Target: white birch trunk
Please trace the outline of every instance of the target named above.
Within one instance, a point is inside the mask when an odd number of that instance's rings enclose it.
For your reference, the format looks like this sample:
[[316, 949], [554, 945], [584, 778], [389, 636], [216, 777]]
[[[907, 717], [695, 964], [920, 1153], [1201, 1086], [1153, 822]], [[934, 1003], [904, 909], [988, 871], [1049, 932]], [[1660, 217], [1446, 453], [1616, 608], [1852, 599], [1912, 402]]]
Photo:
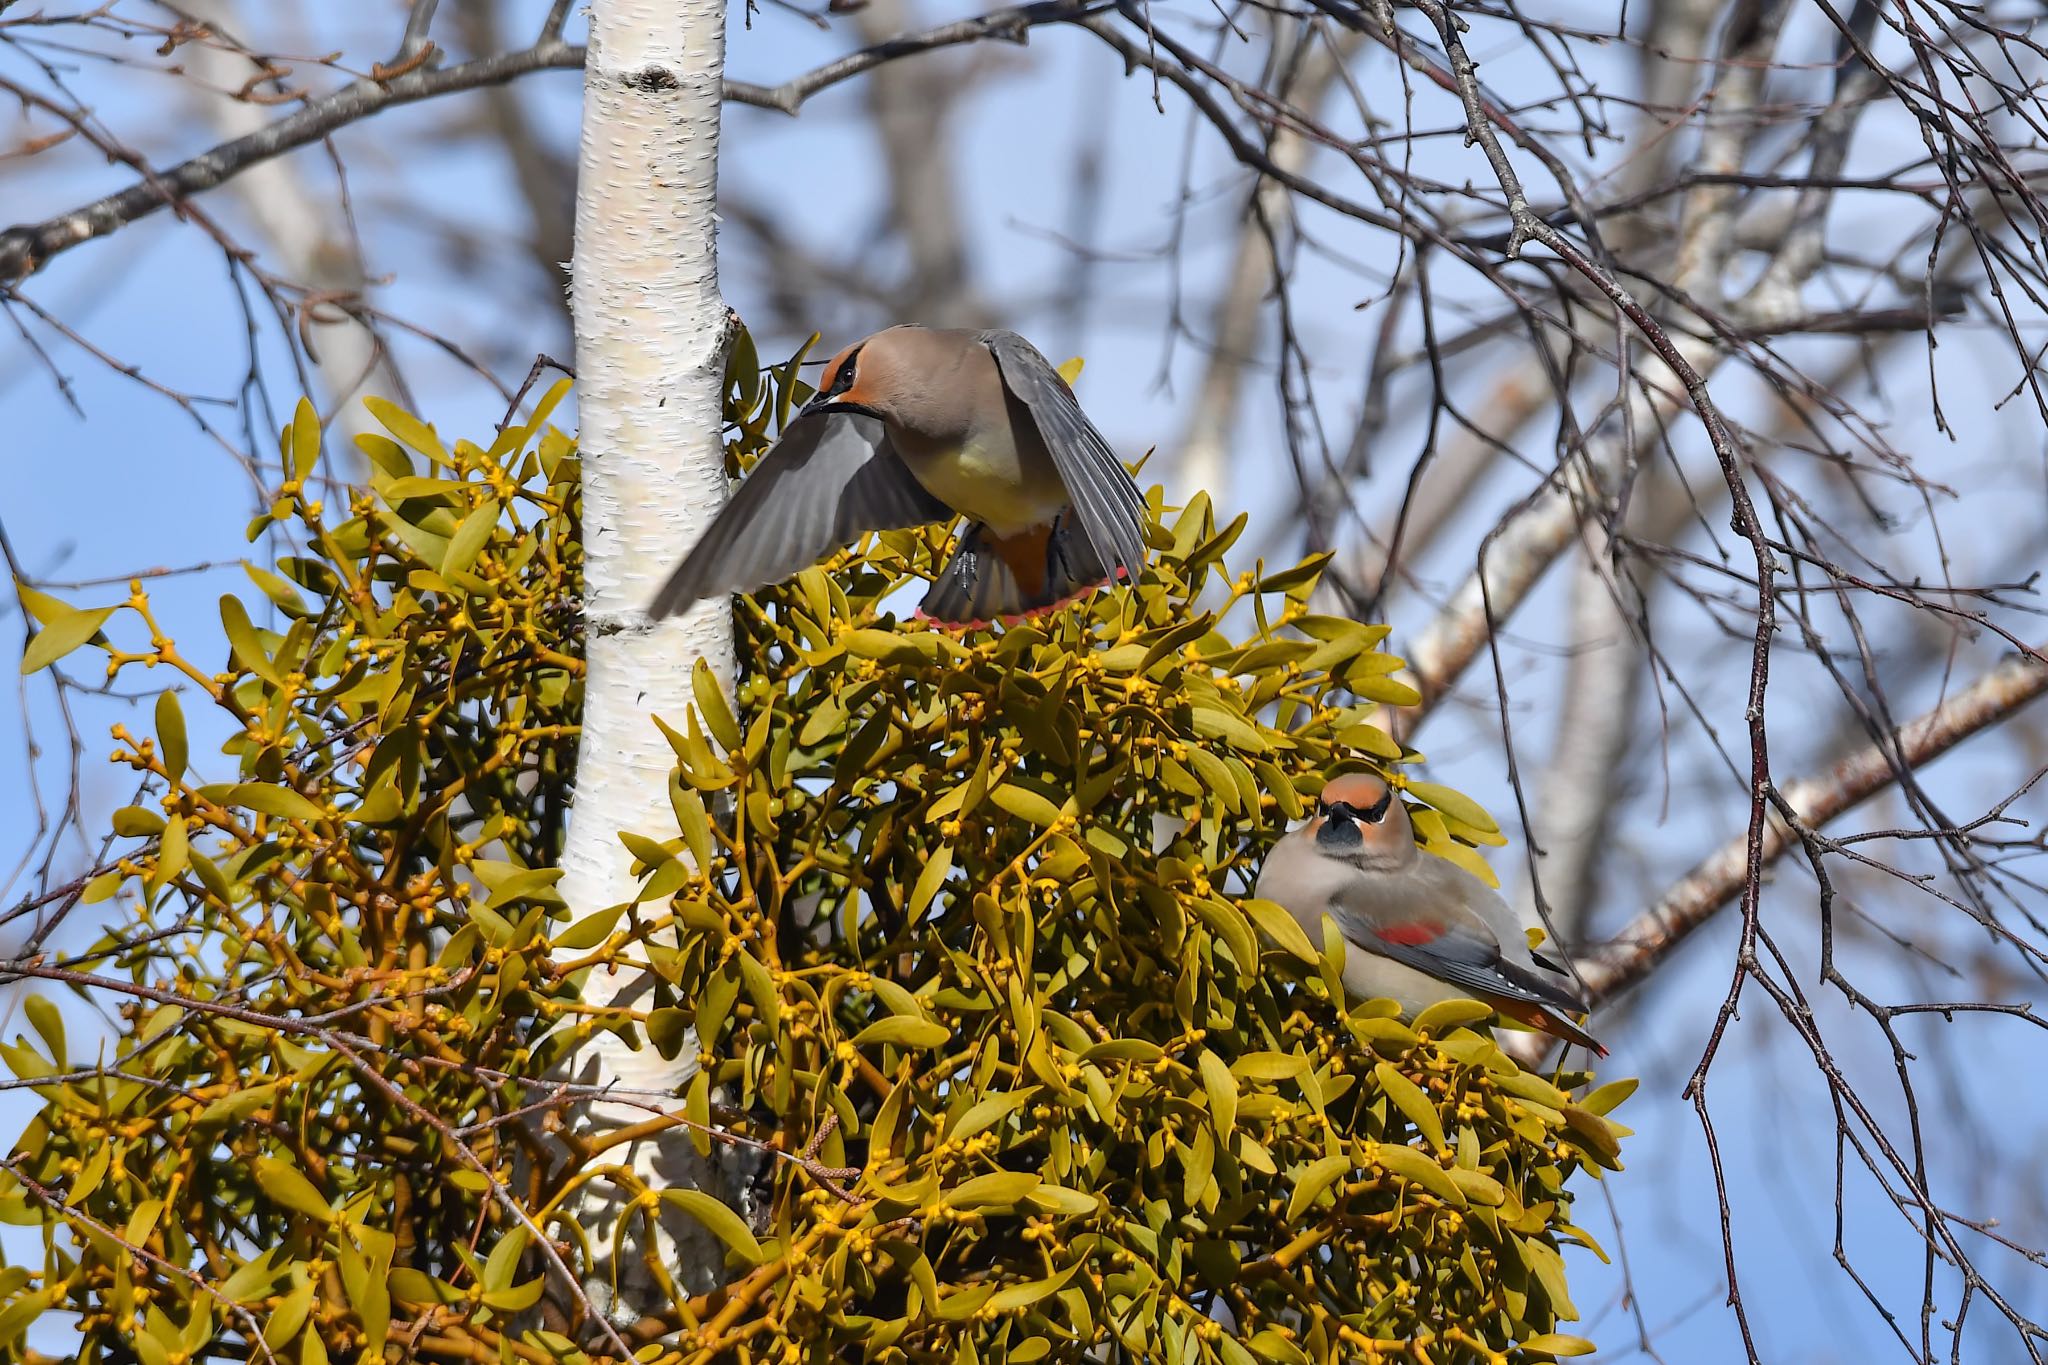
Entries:
[[[650, 718], [656, 714], [679, 725], [690, 702], [692, 668], [701, 657], [729, 689], [734, 666], [729, 615], [721, 601], [655, 626], [642, 613], [658, 585], [726, 497], [720, 436], [726, 315], [717, 283], [714, 217], [723, 74], [724, 0], [594, 0], [586, 68], [572, 294], [583, 471], [588, 676], [576, 789], [560, 888], [577, 916], [631, 899], [636, 889], [618, 831], [673, 837], [676, 823], [665, 790], [674, 755]], [[667, 1062], [650, 1045], [634, 1052], [608, 1033], [591, 1039], [573, 1062], [577, 1080], [634, 1091], [675, 1093], [695, 1068], [693, 1047]], [[707, 1182], [687, 1135], [679, 1132], [604, 1153], [605, 1162], [627, 1164], [653, 1188]], [[602, 1268], [593, 1293], [618, 1321], [630, 1321], [666, 1302], [640, 1262], [646, 1253], [636, 1215], [617, 1270], [617, 1299]], [[688, 1225], [667, 1229], [654, 1253], [686, 1290], [715, 1283], [723, 1260], [715, 1244]], [[626, 1203], [616, 1187], [593, 1182], [577, 1214], [601, 1254]], [[646, 977], [624, 969], [590, 974], [583, 995], [594, 1005], [643, 997]], [[577, 1125], [588, 1132], [646, 1119], [646, 1108], [595, 1104]]]

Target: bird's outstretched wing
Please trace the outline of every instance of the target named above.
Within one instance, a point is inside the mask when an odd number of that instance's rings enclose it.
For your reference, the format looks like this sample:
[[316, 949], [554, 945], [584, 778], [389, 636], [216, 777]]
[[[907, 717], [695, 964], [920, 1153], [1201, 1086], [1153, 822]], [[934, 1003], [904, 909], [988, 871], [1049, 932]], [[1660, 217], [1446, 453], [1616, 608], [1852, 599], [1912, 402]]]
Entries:
[[655, 598], [648, 612], [657, 619], [671, 615], [710, 595], [749, 591], [791, 576], [868, 531], [899, 529], [953, 519], [954, 511], [920, 485], [894, 450], [881, 420], [860, 413], [821, 411], [797, 415], [747, 476]]
[[1040, 352], [1015, 332], [995, 330], [980, 333], [977, 338], [994, 354], [1006, 389], [1027, 407], [1048, 450], [1091, 545], [1112, 575], [1120, 569], [1134, 581], [1143, 570], [1145, 551], [1144, 524], [1146, 503], [1124, 465], [1082, 410], [1068, 385]]

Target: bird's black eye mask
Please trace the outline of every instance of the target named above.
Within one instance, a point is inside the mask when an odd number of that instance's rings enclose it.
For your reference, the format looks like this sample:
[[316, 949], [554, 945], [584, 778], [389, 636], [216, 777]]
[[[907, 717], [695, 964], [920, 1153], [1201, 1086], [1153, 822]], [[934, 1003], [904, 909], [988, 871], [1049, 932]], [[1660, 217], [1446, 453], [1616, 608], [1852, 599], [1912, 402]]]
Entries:
[[1393, 797], [1393, 790], [1389, 787], [1376, 802], [1366, 807], [1356, 807], [1343, 802], [1328, 802], [1318, 799], [1315, 812], [1320, 816], [1336, 815], [1376, 825], [1382, 821], [1390, 810]]
[[[808, 406], [819, 407], [834, 405], [832, 401], [852, 387], [855, 379], [859, 349], [850, 353], [831, 377], [828, 384], [816, 392]], [[851, 409], [854, 405], [842, 405]]]

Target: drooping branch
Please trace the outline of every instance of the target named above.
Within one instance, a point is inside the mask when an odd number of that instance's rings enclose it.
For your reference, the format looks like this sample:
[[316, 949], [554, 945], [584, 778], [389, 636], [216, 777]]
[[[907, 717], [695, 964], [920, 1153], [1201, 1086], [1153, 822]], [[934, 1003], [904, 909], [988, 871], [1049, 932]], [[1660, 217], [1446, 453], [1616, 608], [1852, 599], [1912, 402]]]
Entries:
[[[1737, 836], [1709, 855], [1604, 947], [1582, 954], [1576, 963], [1594, 1002], [1608, 1000], [1646, 979], [1682, 940], [1743, 892], [1749, 873], [1749, 838]], [[1895, 755], [1906, 768], [1919, 768], [1984, 729], [2005, 720], [2048, 690], [2048, 666], [2036, 657], [2018, 654], [1945, 702], [1899, 728]], [[1872, 743], [1847, 755], [1825, 773], [1787, 784], [1778, 794], [1806, 828], [1818, 828], [1901, 778], [1890, 746]], [[1782, 816], [1774, 813], [1763, 836], [1761, 860], [1774, 863], [1797, 839]]]

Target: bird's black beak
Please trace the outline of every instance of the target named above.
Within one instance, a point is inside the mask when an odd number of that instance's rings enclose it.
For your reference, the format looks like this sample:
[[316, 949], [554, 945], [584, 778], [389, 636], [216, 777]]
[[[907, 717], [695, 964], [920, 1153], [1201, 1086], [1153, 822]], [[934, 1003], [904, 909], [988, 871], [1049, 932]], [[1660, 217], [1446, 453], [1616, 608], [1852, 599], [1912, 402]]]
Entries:
[[1315, 838], [1319, 847], [1338, 852], [1350, 852], [1359, 848], [1364, 840], [1350, 807], [1339, 804], [1327, 807]]
[[869, 416], [881, 421], [881, 415], [865, 405], [821, 394], [813, 398], [802, 410], [807, 414], [843, 414]]

